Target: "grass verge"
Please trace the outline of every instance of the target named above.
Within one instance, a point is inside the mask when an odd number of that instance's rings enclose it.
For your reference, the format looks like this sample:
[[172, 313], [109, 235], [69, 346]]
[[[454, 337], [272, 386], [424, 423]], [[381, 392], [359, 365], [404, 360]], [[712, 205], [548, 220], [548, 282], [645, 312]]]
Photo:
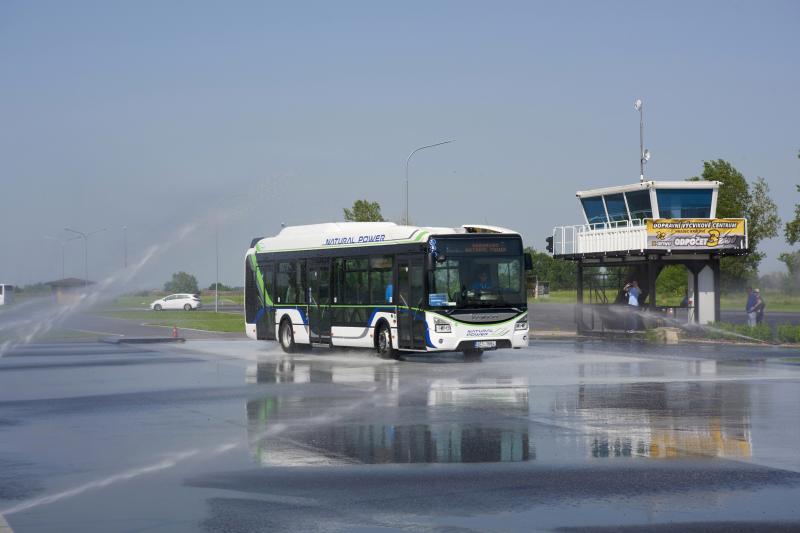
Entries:
[[576, 290], [566, 289], [568, 290], [553, 290], [549, 295], [534, 299], [529, 297], [528, 302], [531, 305], [558, 304], [562, 303], [573, 304], [577, 302], [577, 294]]
[[[125, 295], [115, 298], [111, 304], [106, 306], [109, 310], [139, 308], [144, 309], [149, 309], [149, 305], [154, 301], [167, 295], [167, 293], [155, 292], [145, 296], [129, 295]], [[244, 295], [239, 291], [224, 291], [219, 293], [219, 305], [243, 305]], [[202, 291], [200, 297], [203, 307], [209, 308], [214, 306], [215, 299], [215, 295], [213, 291]]]
[[[788, 294], [776, 291], [763, 291], [762, 295], [767, 305], [766, 312], [800, 312], [800, 294]], [[550, 296], [536, 299], [529, 299], [528, 303], [532, 305], [543, 305], [551, 303], [557, 304], [566, 303], [577, 303], [577, 294], [575, 290], [557, 290], [551, 292]], [[744, 291], [735, 293], [722, 293], [720, 299], [721, 310], [744, 310], [747, 297], [746, 293]], [[658, 305], [679, 305], [683, 297], [673, 296], [657, 296]], [[614, 296], [611, 292], [606, 293], [610, 298]], [[588, 293], [585, 293], [585, 298], [588, 298]]]
[[244, 331], [244, 317], [239, 313], [215, 313], [211, 311], [151, 311], [147, 310], [137, 311], [113, 311], [102, 313], [102, 315], [117, 318], [136, 321], [141, 324], [152, 325], [204, 330], [209, 331], [239, 333]]

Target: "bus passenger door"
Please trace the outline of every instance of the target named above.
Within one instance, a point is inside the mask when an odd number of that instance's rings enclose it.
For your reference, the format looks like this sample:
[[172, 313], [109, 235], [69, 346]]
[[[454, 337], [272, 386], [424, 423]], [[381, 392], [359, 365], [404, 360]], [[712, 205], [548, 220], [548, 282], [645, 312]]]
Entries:
[[268, 297], [272, 297], [274, 293], [274, 274], [275, 266], [274, 262], [261, 263], [261, 268], [263, 273], [264, 287], [266, 294], [262, 294], [259, 300], [263, 305], [256, 315], [256, 323], [257, 339], [276, 340], [274, 319], [275, 317], [275, 312], [273, 307], [267, 303]]
[[425, 349], [425, 337], [426, 333], [425, 314], [422, 308], [424, 304], [424, 263], [422, 257], [399, 257], [397, 261], [398, 267], [398, 296], [397, 300], [398, 312], [398, 343], [400, 349]]
[[308, 302], [308, 314], [310, 341], [314, 343], [329, 343], [331, 336], [331, 316], [332, 310], [330, 306], [331, 298], [330, 275], [330, 263], [328, 259], [322, 260], [308, 260], [308, 274], [307, 278], [309, 295]]

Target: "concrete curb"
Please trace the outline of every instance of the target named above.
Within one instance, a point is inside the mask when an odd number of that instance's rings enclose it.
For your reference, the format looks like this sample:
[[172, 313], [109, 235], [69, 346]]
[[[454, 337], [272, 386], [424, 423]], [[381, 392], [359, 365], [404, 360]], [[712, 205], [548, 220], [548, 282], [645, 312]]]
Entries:
[[186, 342], [186, 338], [180, 337], [109, 337], [99, 339], [100, 342], [111, 344], [144, 344], [167, 343], [182, 343]]

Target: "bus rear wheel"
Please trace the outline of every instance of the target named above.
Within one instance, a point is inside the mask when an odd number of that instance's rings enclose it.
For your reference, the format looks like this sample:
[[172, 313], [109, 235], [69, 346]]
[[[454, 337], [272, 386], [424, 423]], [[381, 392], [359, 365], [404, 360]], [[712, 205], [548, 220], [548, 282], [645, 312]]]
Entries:
[[288, 318], [281, 321], [279, 332], [279, 338], [282, 349], [287, 353], [293, 353], [296, 349], [296, 345], [294, 340], [292, 324]]
[[393, 348], [391, 332], [390, 328], [387, 323], [382, 322], [378, 328], [376, 336], [376, 349], [378, 356], [384, 359], [397, 359], [397, 351]]

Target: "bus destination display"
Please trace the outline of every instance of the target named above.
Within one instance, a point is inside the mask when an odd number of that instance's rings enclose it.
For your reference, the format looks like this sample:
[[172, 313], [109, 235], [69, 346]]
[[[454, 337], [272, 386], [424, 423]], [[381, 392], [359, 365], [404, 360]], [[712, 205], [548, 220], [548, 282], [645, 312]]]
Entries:
[[446, 255], [459, 254], [497, 254], [504, 255], [521, 253], [521, 247], [519, 239], [504, 239], [439, 239], [437, 244], [438, 248], [438, 252]]

